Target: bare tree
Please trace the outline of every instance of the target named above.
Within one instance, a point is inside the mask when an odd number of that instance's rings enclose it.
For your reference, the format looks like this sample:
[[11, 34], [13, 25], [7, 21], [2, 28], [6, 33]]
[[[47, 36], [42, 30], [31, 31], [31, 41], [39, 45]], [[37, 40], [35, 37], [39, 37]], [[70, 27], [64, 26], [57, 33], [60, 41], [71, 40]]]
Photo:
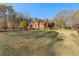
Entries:
[[73, 28], [78, 31], [79, 34], [79, 11], [77, 11], [73, 14], [72, 18]]
[[54, 22], [57, 24], [54, 24], [59, 26], [57, 27], [65, 28], [63, 27], [68, 27], [69, 25], [69, 28], [72, 23], [71, 22], [73, 13], [75, 12], [71, 10], [62, 10], [64, 11], [60, 11], [56, 16], [54, 19]]

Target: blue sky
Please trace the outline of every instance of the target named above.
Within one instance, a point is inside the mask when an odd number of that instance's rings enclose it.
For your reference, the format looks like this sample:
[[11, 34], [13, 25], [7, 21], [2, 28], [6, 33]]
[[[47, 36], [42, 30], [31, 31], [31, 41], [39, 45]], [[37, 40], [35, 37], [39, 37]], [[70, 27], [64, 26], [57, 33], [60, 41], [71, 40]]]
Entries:
[[79, 10], [79, 4], [75, 3], [77, 4], [64, 3], [66, 4], [62, 3], [12, 3], [12, 4], [10, 3], [6, 3], [6, 5], [12, 5], [14, 9], [18, 12], [26, 12], [30, 13], [31, 17], [37, 17], [42, 19], [49, 18], [54, 18], [52, 17], [56, 16], [56, 14], [60, 11], [65, 9], [70, 10]]

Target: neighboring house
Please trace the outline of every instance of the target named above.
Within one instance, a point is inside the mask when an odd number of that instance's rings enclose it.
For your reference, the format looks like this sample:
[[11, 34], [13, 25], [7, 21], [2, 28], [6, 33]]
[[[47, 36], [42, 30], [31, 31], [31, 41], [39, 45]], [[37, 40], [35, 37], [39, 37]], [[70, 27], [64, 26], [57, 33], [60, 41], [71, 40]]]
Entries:
[[53, 23], [55, 22], [47, 22], [49, 21], [46, 22], [42, 20], [38, 20], [32, 19], [34, 20], [30, 21], [28, 28], [30, 29], [39, 30], [46, 30], [53, 29], [55, 24]]
[[36, 21], [35, 24], [35, 28], [41, 30], [45, 29], [44, 28], [44, 22], [42, 21]]
[[31, 29], [35, 29], [44, 30], [44, 22], [42, 21], [33, 21], [29, 23], [29, 28]]

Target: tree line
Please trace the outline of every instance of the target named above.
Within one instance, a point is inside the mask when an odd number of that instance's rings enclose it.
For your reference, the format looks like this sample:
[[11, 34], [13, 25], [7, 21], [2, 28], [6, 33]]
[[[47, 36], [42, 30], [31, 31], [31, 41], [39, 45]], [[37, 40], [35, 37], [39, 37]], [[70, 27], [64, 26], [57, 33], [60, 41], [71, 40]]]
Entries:
[[67, 10], [64, 10], [60, 11], [53, 19], [54, 24], [55, 22], [55, 27], [58, 29], [77, 29], [75, 30], [79, 29], [79, 11]]
[[[1, 4], [0, 5], [0, 30], [6, 31], [10, 29], [11, 30], [16, 30], [16, 29], [20, 30], [24, 29], [25, 31], [27, 29], [30, 22], [31, 21], [34, 19], [30, 16], [30, 14], [26, 12], [27, 13], [23, 12], [16, 12], [13, 8], [12, 6], [8, 6]], [[50, 28], [59, 29], [79, 29], [79, 11], [67, 10], [63, 10], [59, 12], [52, 20], [48, 20], [47, 23], [49, 22], [50, 26]], [[40, 19], [34, 18], [37, 20], [42, 20]]]
[[7, 29], [14, 30], [20, 28], [20, 29], [23, 28], [27, 28], [28, 24], [28, 20], [30, 17], [28, 13], [27, 14], [20, 12], [16, 12], [13, 8], [12, 6], [8, 6], [1, 4], [0, 5], [0, 30], [2, 30], [6, 31]]

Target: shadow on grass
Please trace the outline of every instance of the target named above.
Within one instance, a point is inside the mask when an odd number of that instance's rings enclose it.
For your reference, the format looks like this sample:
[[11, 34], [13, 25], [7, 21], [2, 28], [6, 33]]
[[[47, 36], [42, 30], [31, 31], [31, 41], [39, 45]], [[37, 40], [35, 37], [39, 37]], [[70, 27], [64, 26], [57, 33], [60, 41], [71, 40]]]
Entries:
[[39, 39], [40, 38], [45, 37], [50, 39], [55, 38], [57, 37], [59, 33], [54, 31], [46, 31], [42, 32], [43, 31], [39, 32], [37, 36], [35, 38]]
[[[63, 39], [59, 38], [58, 37], [59, 33], [55, 31], [34, 31], [28, 34], [29, 36], [27, 37], [30, 37], [34, 39], [38, 39], [43, 38], [54, 39], [52, 40], [57, 39], [59, 40], [57, 41], [61, 41]], [[30, 34], [32, 35], [29, 35]]]

